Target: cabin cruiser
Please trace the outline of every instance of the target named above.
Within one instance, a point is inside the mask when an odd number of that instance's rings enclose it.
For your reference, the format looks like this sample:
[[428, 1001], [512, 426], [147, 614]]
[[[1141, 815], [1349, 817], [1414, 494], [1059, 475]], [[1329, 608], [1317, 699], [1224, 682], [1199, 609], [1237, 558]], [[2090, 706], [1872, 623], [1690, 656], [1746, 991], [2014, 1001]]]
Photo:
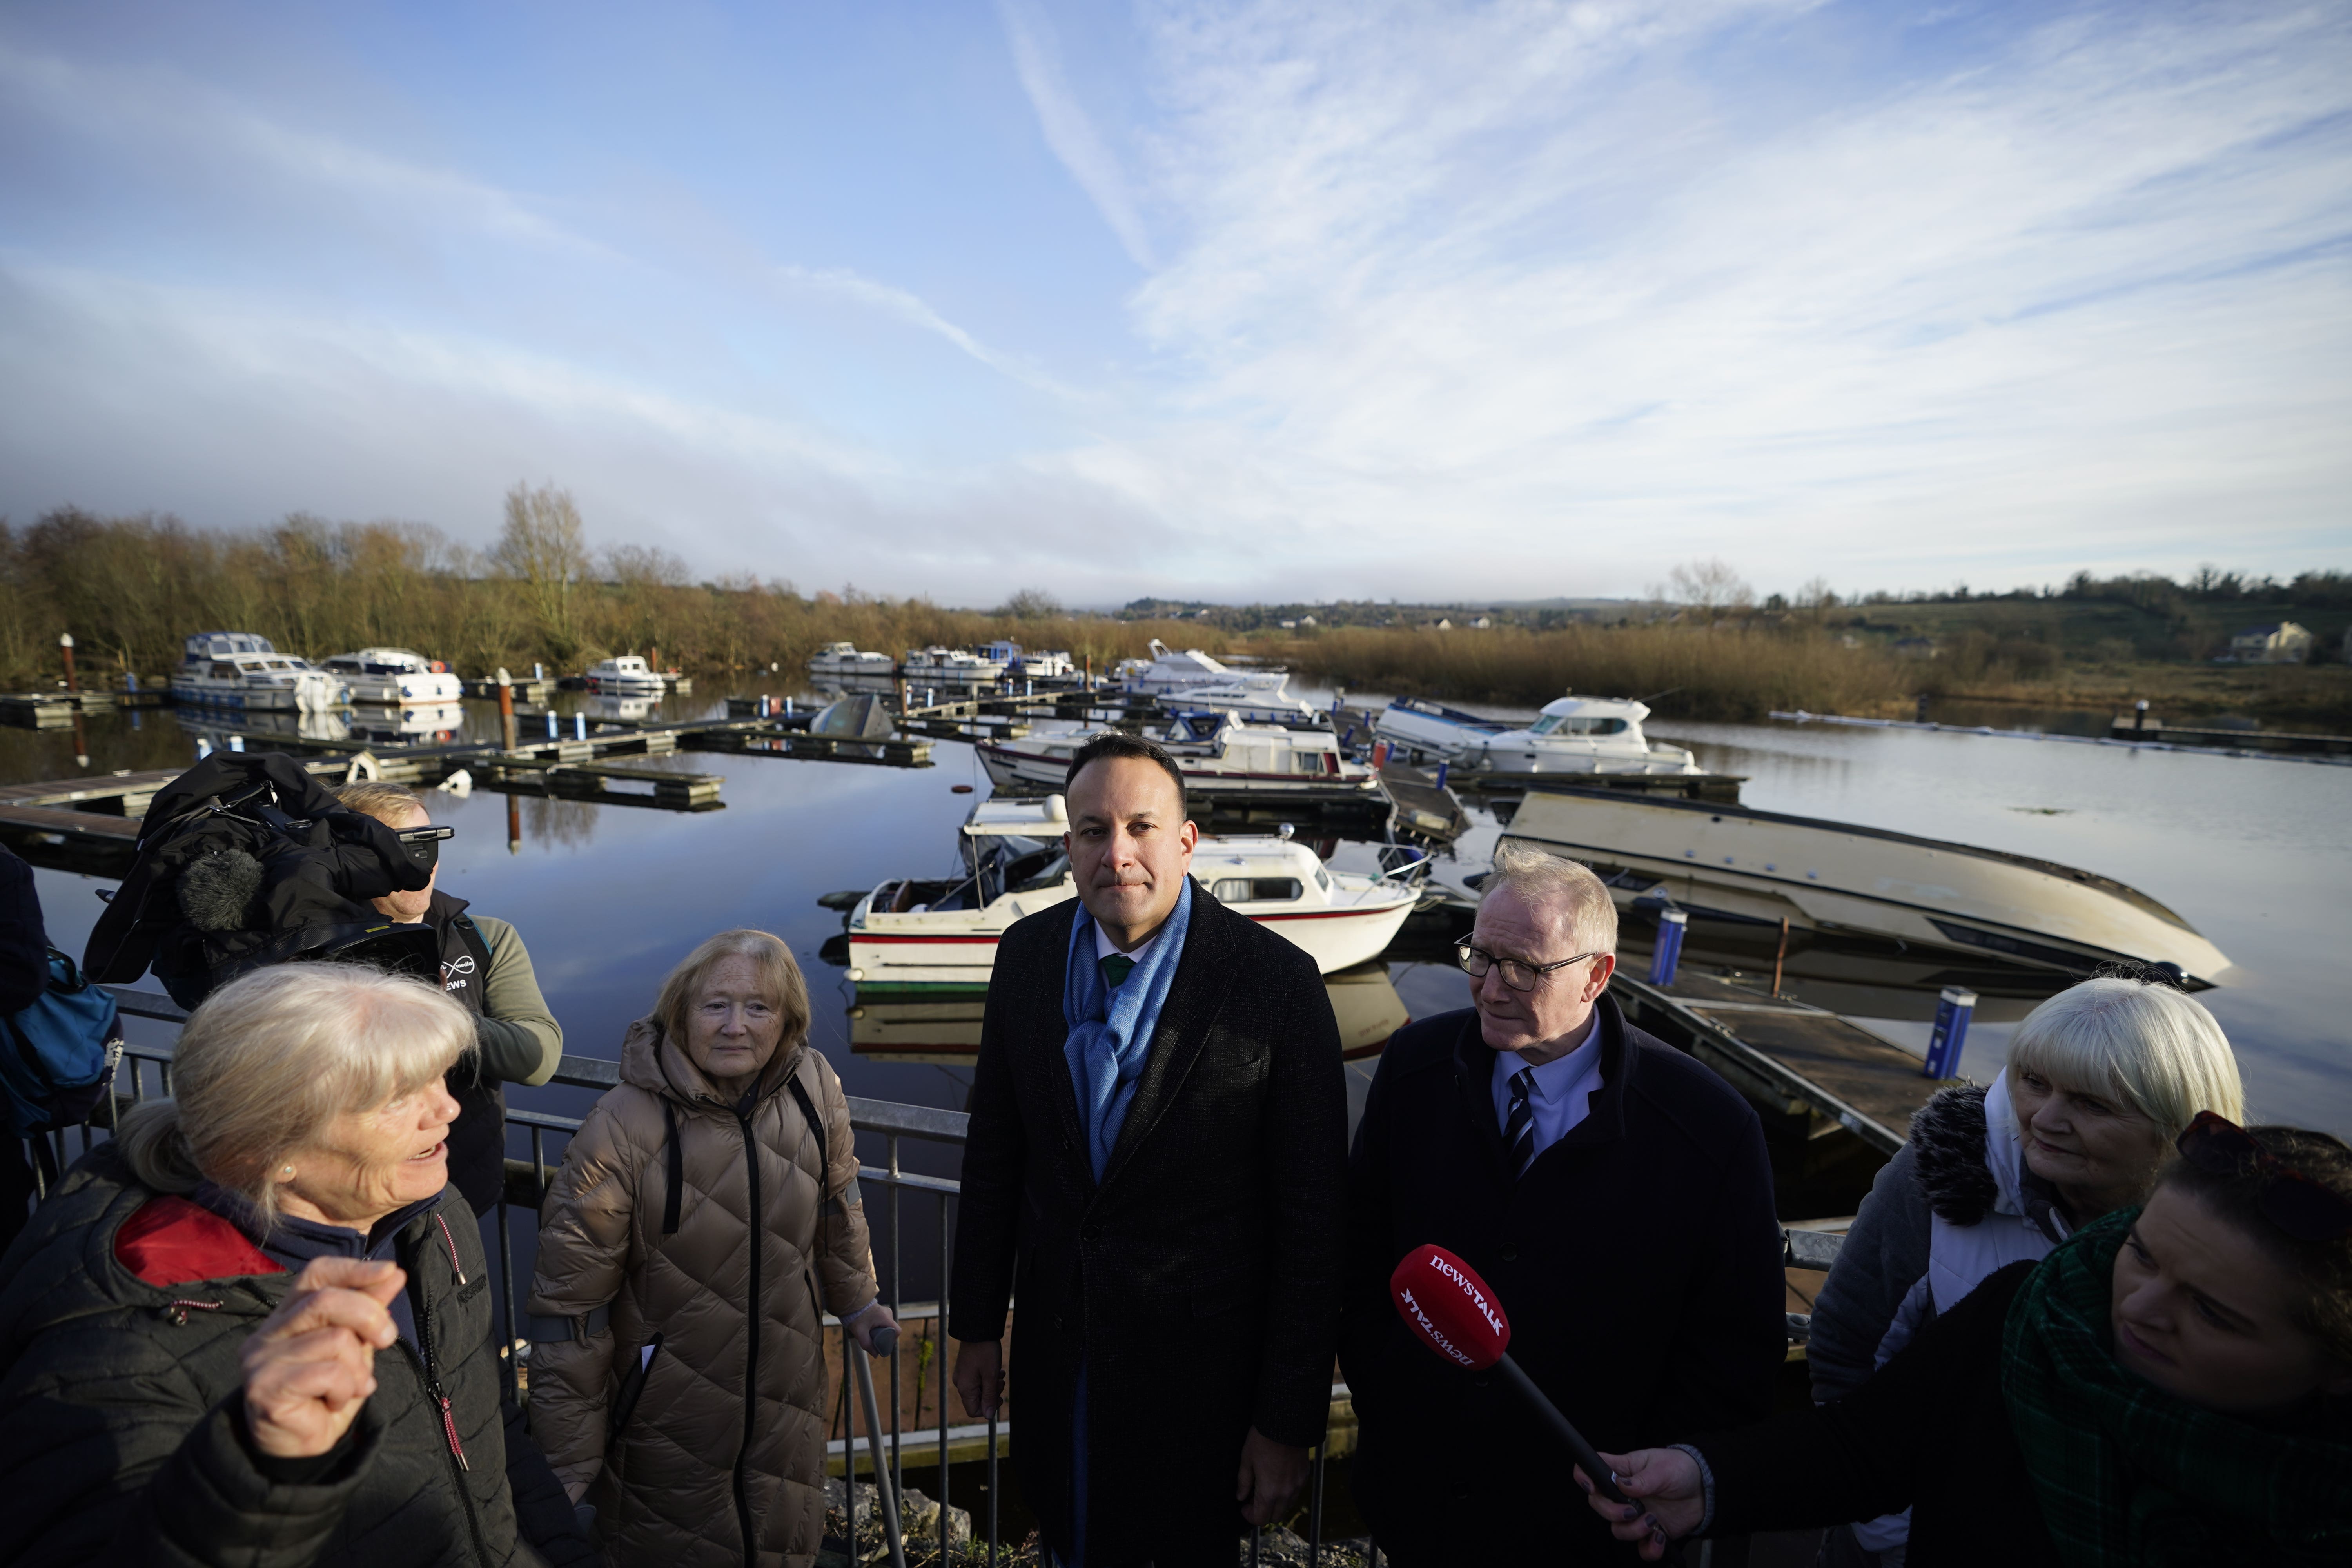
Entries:
[[1175, 654], [1156, 637], [1150, 641], [1150, 659], [1123, 659], [1113, 672], [1125, 690], [1161, 697], [1200, 698], [1204, 706], [1217, 700], [1210, 692], [1225, 691], [1259, 697], [1280, 697], [1287, 685], [1287, 671], [1235, 669], [1197, 648]]
[[241, 709], [320, 711], [348, 705], [351, 698], [343, 680], [302, 658], [279, 653], [267, 638], [246, 633], [209, 631], [185, 638], [183, 664], [170, 680], [174, 702], [209, 704]]
[[1675, 906], [1698, 915], [1890, 939], [1906, 945], [2079, 974], [2110, 963], [2174, 965], [2193, 984], [2216, 984], [2231, 962], [2176, 912], [2133, 888], [2095, 873], [2028, 857], [1886, 830], [1709, 803], [1555, 786], [1530, 790], [1503, 837], [1586, 863], [1609, 884], [1620, 905]]
[[976, 651], [982, 658], [1002, 664], [1006, 680], [1037, 679], [1060, 680], [1073, 679], [1078, 671], [1070, 654], [1065, 650], [1026, 651], [1020, 644], [1004, 639], [981, 645]]
[[443, 664], [405, 649], [373, 647], [332, 657], [323, 661], [322, 668], [346, 681], [354, 703], [392, 705], [420, 704], [439, 705], [459, 702], [464, 695], [464, 683]]
[[1570, 696], [1548, 703], [1533, 722], [1522, 728], [1409, 698], [1395, 700], [1374, 721], [1375, 732], [1397, 746], [1483, 773], [1511, 775], [1598, 773], [1696, 774], [1704, 771], [1686, 749], [1647, 740], [1641, 725], [1651, 710], [1640, 701]]
[[667, 685], [664, 677], [651, 668], [646, 659], [639, 656], [626, 655], [605, 659], [588, 671], [585, 678], [587, 688], [592, 692], [607, 695], [661, 696]]
[[975, 687], [992, 685], [1003, 676], [1005, 666], [1002, 661], [983, 658], [968, 650], [934, 646], [908, 651], [902, 663], [902, 674], [910, 684]]
[[896, 675], [896, 665], [887, 654], [858, 650], [852, 642], [837, 641], [826, 645], [807, 662], [812, 675], [822, 680], [835, 681], [863, 677], [887, 679]]
[[[862, 988], [935, 987], [985, 988], [1002, 934], [1017, 920], [1076, 897], [1075, 884], [1061, 838], [1068, 826], [1065, 798], [1056, 794], [1039, 800], [992, 799], [976, 805], [961, 829], [959, 867], [946, 879], [892, 879], [856, 901], [847, 914], [850, 979]], [[1380, 877], [1329, 871], [1307, 847], [1285, 836], [1202, 837], [1193, 854], [1191, 874], [1223, 903], [1276, 931], [1309, 953], [1325, 973], [1369, 962], [1383, 951], [1420, 900], [1425, 860]]]
[[[1190, 788], [1206, 796], [1309, 801], [1374, 801], [1382, 798], [1382, 787], [1376, 771], [1345, 754], [1332, 731], [1248, 723], [1231, 711], [1181, 713], [1152, 738], [1171, 752]], [[993, 782], [1001, 788], [1060, 788], [1073, 754], [1106, 731], [1086, 729], [978, 743], [975, 749]]]

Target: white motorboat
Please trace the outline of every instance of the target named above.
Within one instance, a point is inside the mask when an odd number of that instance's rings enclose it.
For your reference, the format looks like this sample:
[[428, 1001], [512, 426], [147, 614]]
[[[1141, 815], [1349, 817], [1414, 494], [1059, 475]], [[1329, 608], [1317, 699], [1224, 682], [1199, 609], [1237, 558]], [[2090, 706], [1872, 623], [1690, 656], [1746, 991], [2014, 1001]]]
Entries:
[[[1313, 801], [1378, 801], [1384, 795], [1375, 770], [1345, 755], [1331, 731], [1251, 724], [1227, 711], [1182, 713], [1153, 737], [1173, 755], [1189, 788], [1206, 797]], [[1004, 788], [1062, 789], [1071, 756], [1105, 731], [1087, 729], [979, 743], [975, 749], [993, 782]]]
[[826, 645], [807, 662], [812, 675], [822, 680], [843, 680], [861, 678], [888, 679], [896, 674], [896, 665], [887, 654], [858, 650], [852, 642], [837, 641]]
[[1071, 679], [1078, 673], [1071, 654], [1065, 650], [1025, 650], [1020, 644], [1004, 639], [982, 645], [976, 651], [981, 658], [1001, 664], [1005, 680], [1040, 679], [1059, 680]]
[[459, 702], [464, 698], [464, 682], [443, 664], [405, 649], [373, 647], [331, 657], [322, 662], [322, 668], [344, 680], [355, 703], [393, 705], [422, 704], [437, 706]]
[[1412, 700], [1393, 701], [1374, 722], [1375, 732], [1412, 752], [1446, 760], [1465, 770], [1507, 776], [1592, 773], [1697, 774], [1704, 772], [1687, 749], [1648, 740], [1642, 727], [1651, 710], [1636, 700], [1567, 696], [1546, 705], [1534, 721], [1521, 729]]
[[343, 680], [299, 658], [279, 653], [268, 639], [249, 633], [208, 632], [185, 638], [183, 664], [170, 679], [173, 700], [250, 710], [283, 710], [317, 712], [349, 705], [350, 696]]
[[1225, 691], [1259, 697], [1281, 697], [1286, 686], [1288, 672], [1277, 669], [1237, 669], [1196, 648], [1175, 654], [1156, 637], [1150, 642], [1150, 659], [1123, 659], [1113, 672], [1126, 690], [1162, 697], [1199, 698], [1203, 705], [1213, 705], [1218, 699], [1211, 693]]
[[1004, 663], [965, 650], [935, 646], [908, 651], [901, 664], [902, 674], [911, 687], [972, 687], [992, 685], [1004, 675]]
[[[1075, 883], [1059, 837], [1068, 827], [1064, 798], [1056, 794], [1041, 800], [988, 800], [975, 806], [962, 828], [960, 866], [949, 878], [886, 880], [848, 912], [849, 979], [865, 989], [986, 987], [1001, 936], [1015, 921], [1076, 897]], [[1191, 874], [1222, 902], [1276, 931], [1308, 952], [1325, 973], [1367, 962], [1383, 952], [1419, 901], [1421, 864], [1381, 877], [1332, 872], [1304, 845], [1280, 837], [1202, 838], [1193, 857]]]
[[1504, 837], [1583, 861], [1603, 878], [1621, 904], [1663, 900], [1698, 914], [1893, 939], [1904, 944], [2079, 973], [2113, 961], [2175, 966], [2194, 983], [2216, 984], [2231, 962], [2179, 915], [2142, 892], [2104, 876], [2038, 858], [1880, 829], [1714, 804], [1591, 789], [1532, 789], [1513, 817]]
[[605, 695], [635, 696], [660, 696], [666, 691], [667, 684], [664, 677], [651, 669], [646, 659], [641, 656], [624, 655], [604, 660], [586, 673], [585, 681], [589, 691]]

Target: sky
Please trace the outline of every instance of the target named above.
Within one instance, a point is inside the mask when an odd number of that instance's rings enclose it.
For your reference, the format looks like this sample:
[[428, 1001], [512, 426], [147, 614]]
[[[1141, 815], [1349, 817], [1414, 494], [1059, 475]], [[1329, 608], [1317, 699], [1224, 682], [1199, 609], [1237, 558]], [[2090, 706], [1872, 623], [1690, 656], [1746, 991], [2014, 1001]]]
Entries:
[[138, 4], [16, 0], [0, 16], [0, 514], [21, 525], [60, 505], [248, 529], [292, 513], [418, 521], [481, 547], [517, 482], [568, 488], [595, 544], [656, 544], [695, 570], [985, 606], [1024, 586], [1103, 606], [1136, 597], [1505, 599], [1643, 595], [1680, 562], [1721, 558], [1765, 594], [1822, 576], [1840, 591], [2056, 584], [2074, 573], [2352, 567], [2352, 8], [2339, 4], [1833, 4], [1820, 0], [959, 4]]

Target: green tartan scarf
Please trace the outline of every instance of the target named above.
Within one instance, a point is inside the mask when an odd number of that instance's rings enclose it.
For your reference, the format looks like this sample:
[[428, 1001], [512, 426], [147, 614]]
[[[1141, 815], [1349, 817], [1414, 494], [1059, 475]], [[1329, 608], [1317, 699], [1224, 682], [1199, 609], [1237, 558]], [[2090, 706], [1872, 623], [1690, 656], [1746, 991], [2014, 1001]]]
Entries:
[[2337, 1399], [2291, 1422], [2269, 1423], [2209, 1411], [2161, 1392], [2116, 1362], [2110, 1347], [2110, 1305], [2114, 1263], [2138, 1209], [2113, 1213], [2079, 1232], [2048, 1256], [2020, 1289], [2006, 1320], [2001, 1388], [2024, 1462], [2034, 1480], [2045, 1525], [2062, 1560], [2079, 1568], [2260, 1563], [2295, 1568], [2352, 1563], [2352, 1415]]

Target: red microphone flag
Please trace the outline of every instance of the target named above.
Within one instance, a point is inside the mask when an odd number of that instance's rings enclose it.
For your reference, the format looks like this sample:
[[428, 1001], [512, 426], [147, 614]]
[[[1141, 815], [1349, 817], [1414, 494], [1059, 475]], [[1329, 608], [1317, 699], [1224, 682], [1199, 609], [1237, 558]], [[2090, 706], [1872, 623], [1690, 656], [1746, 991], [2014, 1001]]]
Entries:
[[1391, 1298], [1405, 1324], [1434, 1352], [1472, 1371], [1491, 1368], [1506, 1353], [1510, 1337], [1508, 1322], [1492, 1291], [1469, 1266], [1442, 1247], [1425, 1244], [1405, 1258], [1391, 1275]]

